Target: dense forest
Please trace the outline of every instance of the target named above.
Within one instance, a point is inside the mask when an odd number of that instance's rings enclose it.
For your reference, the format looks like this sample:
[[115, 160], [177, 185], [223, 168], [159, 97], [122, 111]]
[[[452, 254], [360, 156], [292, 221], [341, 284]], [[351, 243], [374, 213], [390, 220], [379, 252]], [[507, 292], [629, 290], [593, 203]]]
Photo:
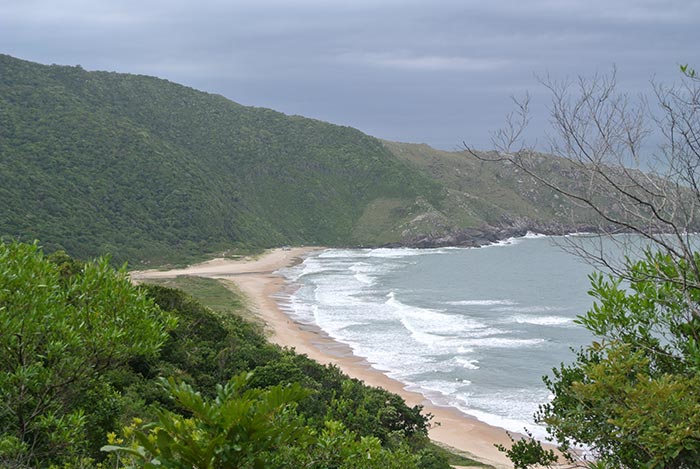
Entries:
[[62, 249], [84, 258], [111, 251], [119, 260], [153, 260], [168, 255], [210, 251], [227, 247], [261, 247], [285, 244], [341, 244], [353, 242], [353, 228], [368, 204], [379, 197], [412, 202], [419, 194], [434, 202], [441, 196], [438, 186], [390, 155], [380, 142], [353, 129], [299, 117], [289, 117], [271, 110], [241, 106], [226, 99], [151, 77], [85, 71], [79, 67], [44, 66], [0, 55], [0, 196], [4, 200], [0, 220], [0, 234], [28, 240], [40, 239], [48, 249]]

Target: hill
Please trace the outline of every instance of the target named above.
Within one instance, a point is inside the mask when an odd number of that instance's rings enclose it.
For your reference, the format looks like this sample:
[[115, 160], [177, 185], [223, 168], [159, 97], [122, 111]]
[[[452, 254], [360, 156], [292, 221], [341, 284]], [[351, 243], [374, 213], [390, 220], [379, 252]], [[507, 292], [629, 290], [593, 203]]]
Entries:
[[[442, 152], [426, 146], [384, 142], [350, 128], [260, 108], [242, 106], [227, 99], [153, 77], [103, 72], [89, 72], [77, 67], [36, 64], [0, 54], [0, 230], [0, 237], [31, 241], [38, 238], [48, 251], [62, 249], [83, 260], [109, 251], [118, 260], [139, 264], [190, 261], [193, 257], [231, 249], [255, 249], [286, 244], [344, 246], [399, 244], [417, 246], [481, 243], [533, 229], [544, 232], [561, 230], [562, 223], [573, 226], [565, 216], [564, 202], [513, 167], [484, 163], [459, 153]], [[542, 156], [545, 167], [566, 180], [560, 159]]]
[[[446, 194], [437, 207], [433, 207], [412, 223], [405, 224], [401, 244], [417, 246], [466, 245], [478, 245], [512, 236], [522, 236], [528, 231], [549, 234], [595, 230], [597, 221], [591, 212], [575, 205], [514, 165], [507, 162], [487, 161], [494, 156], [482, 151], [479, 159], [463, 151], [448, 152], [434, 149], [424, 144], [411, 144], [384, 141], [384, 145], [398, 158], [416, 168], [441, 186]], [[566, 189], [573, 189], [584, 182], [581, 175], [567, 159], [544, 154], [529, 155], [528, 165], [535, 174], [546, 175], [553, 184]], [[611, 205], [614, 201], [610, 200], [604, 203]]]
[[1, 55], [0, 60], [0, 212], [0, 235], [29, 240], [40, 239], [48, 250], [63, 249], [84, 259], [108, 251], [121, 260], [172, 260], [189, 254], [233, 247], [263, 247], [286, 244], [314, 244], [335, 245], [373, 243], [377, 241], [354, 232], [355, 225], [376, 200], [391, 199], [399, 207], [410, 207], [419, 196], [436, 203], [442, 196], [438, 185], [393, 156], [379, 141], [356, 130], [264, 109], [241, 106], [224, 98], [151, 77], [86, 71], [79, 67], [46, 66]]

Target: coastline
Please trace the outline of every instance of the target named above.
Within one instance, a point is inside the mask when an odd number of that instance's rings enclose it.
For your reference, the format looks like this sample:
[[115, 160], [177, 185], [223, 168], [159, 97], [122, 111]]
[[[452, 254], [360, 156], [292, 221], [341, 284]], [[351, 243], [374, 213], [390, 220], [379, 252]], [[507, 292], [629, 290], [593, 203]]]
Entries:
[[234, 260], [216, 259], [184, 268], [165, 271], [152, 270], [131, 272], [131, 277], [136, 281], [149, 278], [171, 278], [181, 275], [187, 275], [232, 280], [250, 300], [252, 309], [263, 321], [268, 329], [270, 341], [284, 347], [289, 347], [323, 364], [337, 365], [347, 375], [361, 380], [371, 386], [377, 386], [402, 396], [409, 406], [422, 405], [424, 413], [431, 413], [434, 417], [432, 423], [440, 423], [429, 430], [430, 439], [468, 453], [472, 458], [499, 468], [511, 467], [510, 461], [492, 445], [498, 443], [509, 446], [510, 442], [504, 429], [486, 424], [454, 408], [435, 405], [421, 394], [407, 389], [405, 385], [374, 368], [365, 359], [355, 356], [349, 346], [335, 341], [320, 329], [298, 324], [282, 311], [277, 300], [284, 292], [287, 283], [276, 271], [300, 261], [313, 252], [323, 249], [318, 247], [302, 247], [304, 248], [278, 249], [269, 251], [257, 259]]

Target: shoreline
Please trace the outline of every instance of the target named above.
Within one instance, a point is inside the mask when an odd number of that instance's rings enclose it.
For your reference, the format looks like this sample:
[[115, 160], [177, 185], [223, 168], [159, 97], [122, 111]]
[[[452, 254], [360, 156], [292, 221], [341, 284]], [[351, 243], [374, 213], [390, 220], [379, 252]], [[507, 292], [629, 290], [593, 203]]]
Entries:
[[383, 388], [402, 397], [409, 406], [423, 405], [423, 413], [433, 414], [433, 426], [429, 431], [429, 438], [464, 452], [474, 459], [498, 468], [508, 468], [512, 465], [505, 455], [494, 447], [494, 442], [509, 446], [510, 442], [504, 429], [487, 424], [452, 407], [438, 406], [420, 393], [407, 390], [407, 386], [376, 369], [366, 359], [354, 355], [351, 348], [347, 345], [336, 341], [317, 327], [298, 323], [285, 313], [280, 304], [280, 298], [284, 297], [288, 283], [276, 271], [302, 261], [309, 254], [324, 249], [319, 246], [287, 249], [274, 249], [255, 259], [234, 260], [216, 259], [184, 268], [165, 271], [152, 270], [131, 272], [131, 276], [134, 281], [151, 278], [172, 278], [182, 275], [187, 275], [230, 280], [250, 299], [252, 311], [263, 320], [271, 342], [284, 347], [294, 348], [297, 353], [305, 354], [319, 363], [337, 365], [345, 374], [363, 381], [368, 385]]

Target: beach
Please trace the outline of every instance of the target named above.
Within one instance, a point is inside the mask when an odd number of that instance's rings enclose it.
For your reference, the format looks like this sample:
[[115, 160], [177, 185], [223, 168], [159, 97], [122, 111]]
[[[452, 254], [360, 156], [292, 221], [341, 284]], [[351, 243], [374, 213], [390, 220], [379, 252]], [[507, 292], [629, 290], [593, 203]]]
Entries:
[[352, 350], [344, 344], [336, 342], [320, 330], [312, 327], [299, 325], [283, 312], [278, 303], [287, 285], [283, 278], [274, 273], [280, 269], [301, 261], [303, 257], [322, 248], [303, 247], [301, 248], [274, 249], [256, 258], [247, 258], [239, 260], [216, 259], [184, 268], [165, 271], [153, 270], [132, 272], [131, 277], [136, 281], [160, 278], [172, 278], [183, 275], [232, 280], [249, 299], [253, 310], [266, 324], [271, 341], [281, 346], [293, 348], [299, 353], [304, 354], [321, 363], [335, 365], [348, 375], [361, 380], [371, 386], [377, 386], [402, 396], [409, 406], [422, 405], [425, 413], [433, 414], [433, 426], [429, 432], [430, 439], [468, 453], [472, 458], [499, 468], [513, 467], [508, 459], [494, 447], [494, 443], [499, 443], [507, 446], [510, 442], [504, 430], [484, 423], [453, 408], [437, 406], [418, 393], [406, 390], [404, 385], [373, 368], [366, 360], [353, 355]]

